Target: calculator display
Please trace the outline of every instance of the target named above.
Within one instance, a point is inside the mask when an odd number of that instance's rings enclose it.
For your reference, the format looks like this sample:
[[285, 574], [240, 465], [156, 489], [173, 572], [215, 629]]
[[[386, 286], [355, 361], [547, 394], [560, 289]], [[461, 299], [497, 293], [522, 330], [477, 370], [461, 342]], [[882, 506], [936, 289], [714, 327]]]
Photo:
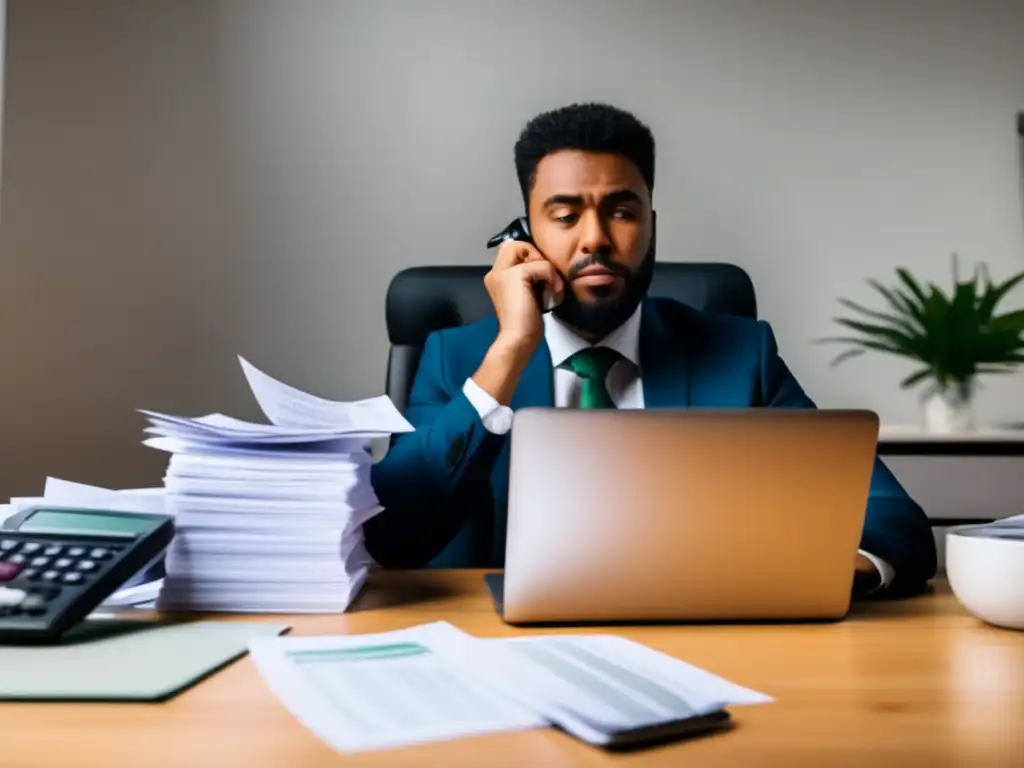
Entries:
[[143, 533], [153, 528], [155, 524], [151, 517], [139, 517], [128, 514], [109, 514], [41, 509], [28, 516], [17, 529], [24, 532], [54, 533], [58, 532], [75, 533], [88, 533], [122, 535], [131, 535]]

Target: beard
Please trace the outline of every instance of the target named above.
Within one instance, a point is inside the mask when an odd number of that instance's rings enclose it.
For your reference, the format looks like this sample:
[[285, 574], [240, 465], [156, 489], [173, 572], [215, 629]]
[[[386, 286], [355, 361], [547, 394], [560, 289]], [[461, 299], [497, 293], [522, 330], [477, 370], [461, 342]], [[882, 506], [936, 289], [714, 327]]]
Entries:
[[600, 265], [622, 278], [624, 284], [620, 294], [614, 297], [601, 296], [600, 290], [593, 290], [594, 298], [582, 302], [568, 284], [562, 302], [552, 310], [552, 315], [568, 326], [586, 336], [603, 338], [625, 322], [633, 313], [647, 294], [652, 280], [655, 261], [655, 245], [653, 240], [641, 264], [634, 271], [613, 260], [603, 252], [595, 253], [573, 265], [566, 277], [567, 284], [584, 268], [594, 265]]

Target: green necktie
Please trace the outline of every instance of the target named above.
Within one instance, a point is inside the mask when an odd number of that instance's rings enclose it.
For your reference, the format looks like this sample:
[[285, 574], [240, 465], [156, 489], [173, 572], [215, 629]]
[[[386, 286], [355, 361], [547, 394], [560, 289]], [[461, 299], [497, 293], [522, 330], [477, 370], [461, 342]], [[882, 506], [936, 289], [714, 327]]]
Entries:
[[590, 347], [579, 351], [566, 360], [563, 366], [571, 370], [582, 379], [582, 387], [580, 409], [606, 408], [615, 408], [615, 404], [607, 390], [606, 379], [611, 368], [622, 358], [618, 352], [606, 347]]

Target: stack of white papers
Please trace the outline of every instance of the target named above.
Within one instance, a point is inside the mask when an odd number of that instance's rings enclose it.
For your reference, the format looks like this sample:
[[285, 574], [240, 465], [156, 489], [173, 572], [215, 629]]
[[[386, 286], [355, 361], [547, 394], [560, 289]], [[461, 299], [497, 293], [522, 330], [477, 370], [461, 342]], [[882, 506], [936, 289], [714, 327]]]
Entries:
[[251, 657], [270, 689], [296, 718], [330, 745], [341, 751], [362, 751], [493, 732], [556, 726], [589, 744], [608, 746], [615, 734], [698, 718], [725, 711], [727, 707], [772, 702], [769, 696], [738, 685], [633, 641], [608, 635], [547, 635], [509, 639], [478, 639], [443, 621], [391, 632], [349, 636], [262, 638], [249, 642]]
[[165, 559], [166, 575], [156, 606], [164, 610], [208, 610], [254, 612], [333, 612], [345, 610], [361, 589], [372, 561], [363, 545], [362, 524], [381, 510], [370, 483], [371, 439], [413, 429], [386, 396], [347, 404], [323, 400], [280, 383], [241, 360], [250, 387], [271, 424], [244, 422], [220, 414], [191, 418], [144, 411], [149, 423], [145, 445], [172, 453], [164, 480], [166, 512], [175, 516], [176, 534]]

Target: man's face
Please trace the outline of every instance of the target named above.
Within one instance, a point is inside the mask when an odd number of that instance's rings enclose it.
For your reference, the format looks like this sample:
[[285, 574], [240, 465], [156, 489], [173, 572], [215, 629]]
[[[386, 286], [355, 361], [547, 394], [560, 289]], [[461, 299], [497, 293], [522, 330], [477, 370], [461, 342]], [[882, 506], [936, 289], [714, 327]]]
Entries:
[[538, 165], [529, 199], [529, 216], [532, 240], [539, 250], [559, 271], [566, 280], [565, 298], [552, 313], [585, 335], [599, 338], [613, 330], [630, 316], [647, 292], [654, 264], [654, 219], [649, 192], [640, 171], [630, 160], [621, 155], [565, 150], [545, 156]]

